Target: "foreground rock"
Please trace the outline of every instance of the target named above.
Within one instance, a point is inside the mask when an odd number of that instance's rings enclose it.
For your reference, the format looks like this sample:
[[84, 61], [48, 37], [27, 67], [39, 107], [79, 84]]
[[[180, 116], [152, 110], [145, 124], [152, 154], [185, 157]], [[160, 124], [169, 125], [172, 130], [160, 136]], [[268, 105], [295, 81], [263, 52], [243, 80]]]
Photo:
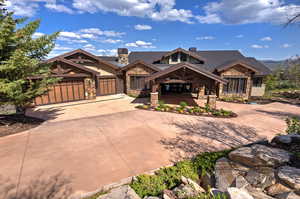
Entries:
[[251, 167], [268, 166], [276, 167], [284, 164], [290, 161], [290, 154], [286, 151], [281, 149], [268, 147], [263, 145], [256, 144], [250, 147], [243, 147], [233, 151], [229, 154], [229, 158], [232, 160]]
[[271, 144], [275, 146], [278, 145], [280, 146], [281, 145], [299, 144], [300, 144], [300, 135], [292, 134], [288, 134], [290, 135], [286, 135], [276, 136], [276, 137], [272, 139]]
[[275, 177], [274, 170], [273, 168], [263, 167], [261, 168], [252, 169], [247, 173], [246, 177], [245, 177], [248, 183], [257, 188], [265, 189], [265, 188], [270, 186], [276, 183]]
[[101, 196], [96, 199], [140, 199], [140, 198], [130, 186], [126, 185], [122, 186], [121, 186], [115, 189], [113, 189], [107, 194]]
[[268, 194], [269, 195], [273, 196], [284, 193], [289, 192], [292, 190], [288, 187], [280, 183], [277, 183], [267, 188], [266, 191]]
[[228, 187], [232, 186], [235, 180], [235, 176], [234, 176], [232, 168], [230, 162], [227, 158], [222, 158], [218, 160], [217, 161], [215, 166], [216, 184], [216, 188], [221, 191], [224, 192], [226, 191]]
[[248, 190], [236, 188], [235, 187], [231, 187], [227, 189], [227, 193], [229, 197], [229, 199], [255, 199], [246, 191]]
[[300, 191], [300, 169], [299, 169], [292, 167], [286, 166], [282, 166], [284, 167], [280, 167], [278, 173], [278, 178], [283, 181], [283, 182], [287, 184], [294, 189], [298, 191]]
[[205, 190], [195, 182], [192, 180], [188, 178], [186, 178], [182, 176], [181, 178], [182, 184], [177, 187], [174, 190], [173, 188], [173, 193], [180, 199], [188, 198], [197, 196], [198, 195], [205, 192]]
[[284, 193], [277, 195], [276, 196], [277, 199], [300, 199], [300, 196], [296, 194], [293, 192], [286, 192], [288, 193]]

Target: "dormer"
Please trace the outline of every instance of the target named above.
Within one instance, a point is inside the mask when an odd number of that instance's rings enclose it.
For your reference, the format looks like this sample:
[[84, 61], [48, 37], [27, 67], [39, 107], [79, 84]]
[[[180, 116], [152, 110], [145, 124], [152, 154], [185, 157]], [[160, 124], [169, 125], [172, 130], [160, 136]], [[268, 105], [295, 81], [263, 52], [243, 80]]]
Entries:
[[159, 59], [153, 62], [153, 64], [176, 64], [180, 63], [185, 62], [196, 64], [204, 64], [205, 60], [197, 54], [197, 49], [195, 48], [190, 48], [189, 51], [185, 50], [181, 48], [178, 48], [174, 50], [170, 52], [169, 52], [164, 55]]

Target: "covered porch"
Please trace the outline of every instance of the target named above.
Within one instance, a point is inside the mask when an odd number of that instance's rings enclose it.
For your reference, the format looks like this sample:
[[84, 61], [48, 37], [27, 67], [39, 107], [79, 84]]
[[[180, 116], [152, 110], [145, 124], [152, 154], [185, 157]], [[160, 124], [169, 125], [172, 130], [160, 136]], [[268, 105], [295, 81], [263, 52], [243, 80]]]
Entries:
[[150, 101], [152, 106], [157, 106], [159, 100], [163, 100], [167, 103], [176, 103], [182, 101], [191, 102], [189, 103], [191, 106], [199, 104], [196, 102], [201, 99], [205, 99], [209, 96], [213, 96], [217, 97], [218, 90], [219, 88], [219, 84], [225, 84], [226, 80], [223, 79], [214, 74], [199, 67], [199, 68], [191, 64], [186, 63], [182, 63], [171, 67], [163, 71], [158, 72], [154, 74], [147, 79], [150, 83], [151, 93], [150, 97]]

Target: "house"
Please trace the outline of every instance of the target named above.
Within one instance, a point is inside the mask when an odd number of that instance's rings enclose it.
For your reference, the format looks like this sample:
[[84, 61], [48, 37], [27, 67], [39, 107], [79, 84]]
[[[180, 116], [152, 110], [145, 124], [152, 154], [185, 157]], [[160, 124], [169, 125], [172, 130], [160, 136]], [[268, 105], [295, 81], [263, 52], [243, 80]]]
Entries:
[[157, 100], [160, 95], [166, 95], [174, 93], [195, 93], [199, 99], [210, 95], [215, 95], [220, 98], [228, 96], [238, 96], [247, 99], [253, 96], [262, 96], [265, 91], [265, 87], [263, 83], [263, 77], [269, 74], [270, 70], [260, 62], [253, 58], [243, 56], [239, 51], [199, 51], [195, 48], [190, 48], [187, 50], [180, 48], [170, 51], [144, 51], [130, 52], [125, 48], [118, 48], [118, 56], [96, 56], [88, 52], [81, 49], [75, 50], [47, 60], [46, 62], [52, 64], [51, 72], [53, 76], [63, 78], [60, 82], [50, 88], [48, 93], [35, 99], [35, 105], [66, 102], [79, 100], [94, 99], [98, 96], [122, 93], [137, 96], [146, 96], [150, 95], [152, 100]]

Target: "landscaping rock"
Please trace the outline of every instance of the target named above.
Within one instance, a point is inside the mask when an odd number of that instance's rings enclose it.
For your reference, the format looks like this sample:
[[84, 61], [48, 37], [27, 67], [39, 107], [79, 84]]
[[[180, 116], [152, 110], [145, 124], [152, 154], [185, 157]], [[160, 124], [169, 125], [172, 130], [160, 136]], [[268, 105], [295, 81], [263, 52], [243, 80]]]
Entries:
[[164, 190], [163, 193], [163, 199], [177, 199], [176, 195], [170, 190]]
[[287, 192], [285, 193], [284, 193], [276, 195], [276, 198], [279, 199], [300, 199], [300, 196], [296, 194], [293, 192]]
[[250, 169], [250, 167], [247, 167], [236, 162], [230, 161], [230, 162], [233, 172], [234, 175], [237, 176], [242, 175], [240, 176], [245, 176], [246, 174]]
[[201, 178], [200, 184], [202, 188], [203, 187], [207, 192], [210, 189], [208, 188], [215, 187], [216, 181], [213, 175], [210, 174], [206, 172]]
[[271, 144], [276, 146], [277, 145], [288, 145], [293, 143], [298, 144], [300, 144], [300, 135], [292, 134], [288, 134], [290, 135], [285, 135], [277, 136], [272, 139]]
[[241, 189], [233, 187], [229, 187], [227, 190], [227, 192], [229, 199], [255, 199], [246, 191], [248, 190], [242, 189]]
[[113, 189], [107, 194], [101, 196], [96, 199], [140, 199], [140, 198], [135, 192], [129, 185], [126, 185]]
[[195, 191], [199, 193], [204, 192], [206, 191], [202, 188], [202, 187], [192, 180], [183, 176], [182, 175], [181, 180], [185, 185], [190, 185]]
[[265, 188], [270, 186], [276, 183], [276, 181], [274, 171], [272, 168], [264, 167], [262, 167], [255, 170], [253, 169], [249, 171], [245, 177], [249, 184], [251, 184], [253, 187], [265, 189]]
[[300, 190], [300, 169], [299, 169], [292, 167], [286, 166], [282, 166], [284, 167], [280, 167], [278, 171], [278, 178], [288, 185], [294, 189], [298, 191]]
[[247, 186], [246, 188], [249, 194], [255, 199], [274, 199], [273, 197], [269, 196], [266, 194], [260, 189], [256, 189], [250, 186]]
[[271, 186], [266, 189], [267, 194], [273, 196], [283, 193], [288, 192], [292, 191], [291, 190], [290, 188], [280, 183], [277, 183]]
[[290, 158], [290, 154], [287, 151], [280, 149], [268, 147], [263, 145], [256, 144], [249, 147], [243, 147], [231, 152], [228, 157], [232, 160], [251, 167], [266, 166], [272, 166], [274, 167], [279, 166], [287, 162], [289, 162]]
[[216, 188], [224, 192], [226, 191], [228, 187], [232, 186], [235, 180], [235, 176], [233, 175], [232, 168], [230, 162], [227, 158], [219, 158], [221, 159], [217, 160], [215, 167], [216, 183]]
[[246, 179], [242, 176], [237, 176], [235, 180], [234, 186], [237, 188], [245, 188], [248, 184], [249, 186], [249, 184]]

